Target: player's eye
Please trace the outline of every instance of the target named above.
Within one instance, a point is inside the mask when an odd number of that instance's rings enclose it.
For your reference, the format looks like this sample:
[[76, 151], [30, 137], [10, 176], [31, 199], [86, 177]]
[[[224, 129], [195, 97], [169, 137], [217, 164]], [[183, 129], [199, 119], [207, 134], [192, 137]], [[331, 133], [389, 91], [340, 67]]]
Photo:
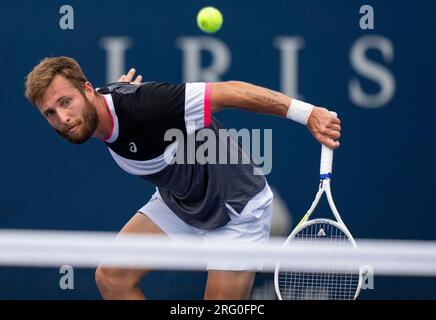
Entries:
[[45, 112], [45, 116], [48, 118], [49, 118], [55, 114], [54, 110], [48, 110]]
[[71, 99], [70, 98], [66, 98], [61, 101], [61, 106], [67, 106], [71, 103]]

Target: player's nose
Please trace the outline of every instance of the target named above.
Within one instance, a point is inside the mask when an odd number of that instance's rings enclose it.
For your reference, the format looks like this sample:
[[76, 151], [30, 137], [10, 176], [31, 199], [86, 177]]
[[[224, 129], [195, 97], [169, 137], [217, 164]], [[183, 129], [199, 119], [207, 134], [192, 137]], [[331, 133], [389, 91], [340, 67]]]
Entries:
[[59, 110], [57, 111], [58, 115], [58, 118], [61, 124], [68, 125], [71, 123], [71, 118], [67, 111], [68, 110]]

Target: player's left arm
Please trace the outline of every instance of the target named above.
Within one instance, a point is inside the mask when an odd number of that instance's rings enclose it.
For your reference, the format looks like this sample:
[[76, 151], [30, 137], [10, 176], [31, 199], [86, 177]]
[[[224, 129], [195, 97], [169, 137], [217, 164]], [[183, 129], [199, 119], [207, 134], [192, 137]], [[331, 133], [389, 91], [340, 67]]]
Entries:
[[338, 148], [341, 128], [339, 119], [330, 113], [328, 109], [313, 106], [302, 102], [275, 91], [248, 83], [236, 81], [229, 81], [227, 82], [220, 82], [210, 83], [211, 89], [211, 111], [216, 112], [226, 108], [234, 108], [257, 113], [273, 115], [289, 118], [306, 125], [314, 137], [321, 143], [331, 148]]

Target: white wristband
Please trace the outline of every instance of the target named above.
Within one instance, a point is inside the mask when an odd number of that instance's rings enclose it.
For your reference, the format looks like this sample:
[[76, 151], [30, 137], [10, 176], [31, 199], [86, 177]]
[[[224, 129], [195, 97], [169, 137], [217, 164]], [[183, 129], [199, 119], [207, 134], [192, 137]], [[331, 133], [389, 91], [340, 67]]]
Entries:
[[297, 122], [304, 125], [307, 125], [307, 122], [310, 115], [314, 106], [310, 104], [300, 101], [296, 99], [292, 99], [292, 102], [288, 110], [287, 114], [287, 118]]

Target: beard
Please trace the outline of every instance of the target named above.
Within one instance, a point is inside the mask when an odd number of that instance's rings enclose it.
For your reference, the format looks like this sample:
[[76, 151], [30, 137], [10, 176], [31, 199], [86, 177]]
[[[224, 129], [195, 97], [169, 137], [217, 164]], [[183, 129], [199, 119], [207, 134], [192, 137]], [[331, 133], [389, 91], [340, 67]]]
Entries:
[[[87, 141], [94, 133], [98, 126], [99, 122], [96, 109], [94, 105], [83, 95], [85, 102], [85, 107], [82, 113], [82, 120], [74, 124], [65, 127], [61, 129], [55, 129], [56, 132], [62, 137], [74, 144], [81, 144]], [[76, 125], [78, 126], [74, 132], [69, 132], [69, 129]]]

